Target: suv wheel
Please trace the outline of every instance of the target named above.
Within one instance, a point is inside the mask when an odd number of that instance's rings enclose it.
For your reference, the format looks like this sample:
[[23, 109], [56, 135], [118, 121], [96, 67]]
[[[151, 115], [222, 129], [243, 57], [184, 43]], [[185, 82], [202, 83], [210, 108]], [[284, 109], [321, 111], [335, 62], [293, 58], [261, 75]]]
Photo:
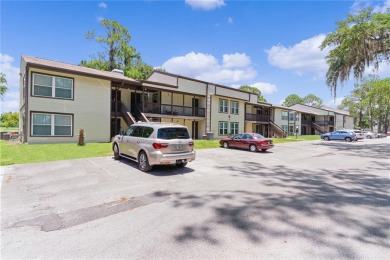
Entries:
[[151, 170], [152, 168], [152, 167], [149, 163], [148, 158], [145, 152], [143, 151], [141, 151], [138, 157], [138, 165], [140, 170], [144, 172], [147, 172]]
[[349, 137], [346, 137], [345, 140], [347, 142], [351, 142], [353, 140]]
[[113, 148], [114, 154], [114, 159], [116, 160], [120, 160], [119, 149], [117, 144], [115, 144]]
[[372, 137], [373, 136], [367, 135], [367, 139], [372, 139]]

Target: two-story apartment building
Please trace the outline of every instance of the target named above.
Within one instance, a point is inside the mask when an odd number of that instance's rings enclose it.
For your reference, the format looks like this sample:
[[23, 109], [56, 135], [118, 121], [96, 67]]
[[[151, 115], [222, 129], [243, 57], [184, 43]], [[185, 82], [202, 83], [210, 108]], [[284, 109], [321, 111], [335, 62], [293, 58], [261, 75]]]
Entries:
[[288, 107], [273, 105], [274, 116], [273, 118], [274, 122], [282, 128], [284, 132], [288, 133], [288, 135], [315, 135], [340, 129], [353, 129], [353, 118], [348, 112], [330, 108], [327, 107], [317, 108], [301, 104], [298, 104]]
[[38, 143], [77, 142], [79, 129], [84, 129], [86, 142], [109, 142], [113, 136], [133, 123], [140, 121], [150, 121], [179, 123], [188, 127], [194, 140], [206, 137], [222, 138], [232, 134], [245, 131], [261, 133], [266, 136], [272, 136], [271, 119], [271, 104], [257, 101], [257, 95], [249, 92], [160, 71], [154, 71], [147, 80], [139, 81], [128, 78], [121, 73], [102, 71], [64, 63], [27, 56], [21, 57], [20, 83], [20, 129], [23, 135], [22, 142]]

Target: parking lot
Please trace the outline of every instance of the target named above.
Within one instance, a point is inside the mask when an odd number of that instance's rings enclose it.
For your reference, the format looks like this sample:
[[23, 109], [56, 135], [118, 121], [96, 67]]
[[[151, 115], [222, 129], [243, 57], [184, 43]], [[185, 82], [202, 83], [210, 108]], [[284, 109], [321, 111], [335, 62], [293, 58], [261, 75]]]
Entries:
[[48, 258], [52, 259], [69, 258], [193, 259], [292, 258], [311, 259], [315, 258], [328, 259], [332, 258], [387, 259], [390, 253], [390, 137], [349, 143], [340, 141], [310, 141], [281, 144], [265, 153], [222, 148], [198, 150], [196, 160], [181, 169], [169, 166], [156, 167], [149, 174], [139, 171], [136, 164], [127, 160], [116, 161], [111, 157], [105, 157], [2, 167], [1, 204], [1, 258]]

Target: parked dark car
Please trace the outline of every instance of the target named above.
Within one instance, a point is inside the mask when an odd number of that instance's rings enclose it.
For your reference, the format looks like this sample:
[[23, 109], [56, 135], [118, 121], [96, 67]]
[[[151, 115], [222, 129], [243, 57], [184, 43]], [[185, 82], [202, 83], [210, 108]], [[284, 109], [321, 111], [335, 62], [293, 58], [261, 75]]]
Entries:
[[264, 152], [269, 149], [273, 148], [274, 146], [272, 139], [266, 138], [260, 134], [254, 133], [245, 133], [241, 134], [237, 134], [232, 137], [228, 138], [221, 139], [219, 142], [222, 147], [227, 148], [233, 147], [232, 148], [248, 149], [253, 152], [259, 151], [260, 150]]
[[357, 137], [355, 133], [351, 131], [343, 130], [339, 130], [337, 131], [326, 133], [321, 135], [321, 139], [326, 140], [324, 141], [337, 140], [345, 140], [346, 142], [357, 141]]

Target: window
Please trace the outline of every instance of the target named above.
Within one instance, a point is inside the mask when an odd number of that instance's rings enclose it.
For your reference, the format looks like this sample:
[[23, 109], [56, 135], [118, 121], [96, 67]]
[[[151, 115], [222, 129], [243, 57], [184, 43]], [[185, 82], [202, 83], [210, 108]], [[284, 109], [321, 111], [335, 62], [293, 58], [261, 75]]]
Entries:
[[142, 137], [143, 133], [143, 128], [145, 127], [137, 126], [139, 127], [135, 127], [135, 128], [131, 134], [131, 136], [136, 137]]
[[286, 111], [282, 111], [281, 116], [282, 114], [282, 120], [288, 120], [288, 112]]
[[31, 136], [73, 136], [73, 128], [72, 124], [73, 120], [73, 115], [58, 114], [38, 113], [32, 113], [32, 123]]
[[228, 122], [219, 122], [219, 135], [227, 135], [228, 133]]
[[288, 126], [286, 125], [281, 125], [281, 127], [286, 133], [288, 130]]
[[289, 131], [290, 133], [294, 133], [294, 126], [292, 125], [289, 126]]
[[219, 99], [219, 112], [222, 113], [228, 113], [228, 100], [223, 99]]
[[157, 136], [157, 138], [162, 139], [168, 140], [175, 139], [186, 139], [190, 138], [189, 132], [188, 132], [187, 128], [181, 127], [172, 127], [168, 128], [162, 128], [158, 129]]
[[233, 123], [230, 123], [230, 134], [238, 134], [238, 129], [239, 123], [235, 122], [231, 122]]
[[53, 76], [34, 73], [33, 76], [33, 87], [32, 96], [39, 96], [56, 98], [69, 99], [73, 99], [73, 79]]
[[231, 101], [231, 114], [239, 114], [239, 102], [235, 101]]
[[294, 114], [295, 116], [295, 121], [299, 121], [299, 115], [300, 114], [296, 113], [293, 112], [289, 114], [289, 119], [290, 121], [294, 121]]
[[249, 140], [253, 139], [251, 135], [247, 134], [244, 134], [243, 137], [243, 139]]

